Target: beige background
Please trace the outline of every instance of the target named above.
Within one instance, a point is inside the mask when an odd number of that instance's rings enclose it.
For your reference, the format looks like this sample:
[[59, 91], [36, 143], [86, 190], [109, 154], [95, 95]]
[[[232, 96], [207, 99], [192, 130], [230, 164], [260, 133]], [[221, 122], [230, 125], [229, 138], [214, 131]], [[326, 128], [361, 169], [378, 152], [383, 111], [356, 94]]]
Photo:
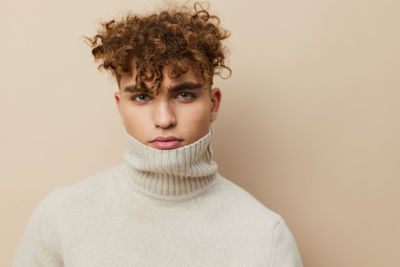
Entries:
[[[215, 125], [214, 152], [221, 174], [246, 189], [264, 204], [284, 217], [296, 239], [306, 267], [347, 267], [400, 266], [398, 254], [400, 239], [400, 155], [400, 80], [400, 2], [385, 0], [322, 0], [236, 1], [220, 0], [211, 2], [211, 8], [222, 17], [222, 24], [233, 32], [228, 44], [231, 48], [230, 64], [234, 75], [228, 80], [217, 79], [215, 83], [223, 92], [221, 112]], [[80, 40], [80, 35], [93, 34], [100, 19], [119, 16], [129, 9], [140, 11], [151, 10], [156, 1], [76, 1], [19, 1], [3, 0], [0, 13], [1, 41], [0, 141], [1, 213], [0, 266], [10, 266], [27, 221], [40, 200], [56, 186], [71, 184], [92, 174], [123, 162], [122, 155], [126, 147], [121, 125], [112, 96], [117, 87], [108, 75], [97, 71], [88, 47]]]

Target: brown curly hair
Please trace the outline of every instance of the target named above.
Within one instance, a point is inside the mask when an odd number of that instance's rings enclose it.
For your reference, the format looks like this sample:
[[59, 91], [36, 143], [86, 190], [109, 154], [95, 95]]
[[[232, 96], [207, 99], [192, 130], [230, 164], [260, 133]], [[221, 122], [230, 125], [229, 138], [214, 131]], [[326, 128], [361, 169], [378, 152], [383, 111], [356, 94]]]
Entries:
[[[217, 74], [224, 79], [230, 77], [232, 70], [223, 62], [228, 49], [222, 46], [221, 41], [229, 37], [230, 32], [220, 27], [220, 21], [218, 17], [209, 13], [200, 3], [196, 2], [192, 10], [185, 6], [175, 6], [172, 10], [165, 9], [159, 12], [144, 16], [129, 13], [119, 21], [112, 20], [101, 23], [101, 27], [93, 38], [84, 36], [92, 50], [93, 55], [96, 61], [102, 61], [98, 68], [111, 71], [119, 84], [122, 73], [131, 73], [131, 63], [133, 58], [137, 58], [136, 65], [137, 69], [136, 86], [138, 90], [148, 90], [144, 84], [145, 81], [152, 81], [155, 77], [155, 84], [149, 92], [157, 94], [162, 78], [161, 68], [166, 65], [171, 66], [168, 76], [172, 78], [177, 78], [188, 71], [191, 66], [199, 71], [205, 83], [205, 87], [210, 87], [213, 82], [213, 75]], [[230, 74], [226, 77], [220, 75], [225, 68]]]

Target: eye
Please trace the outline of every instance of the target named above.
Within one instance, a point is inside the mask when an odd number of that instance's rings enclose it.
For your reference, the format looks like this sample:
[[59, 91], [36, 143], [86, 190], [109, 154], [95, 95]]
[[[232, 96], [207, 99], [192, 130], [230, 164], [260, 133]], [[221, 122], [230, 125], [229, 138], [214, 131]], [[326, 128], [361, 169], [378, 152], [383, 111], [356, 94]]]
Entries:
[[145, 94], [139, 94], [141, 95], [132, 96], [132, 100], [139, 102], [143, 102], [150, 99], [150, 96], [149, 96]]
[[195, 96], [194, 94], [187, 92], [182, 92], [177, 95], [178, 98], [187, 99], [194, 98]]

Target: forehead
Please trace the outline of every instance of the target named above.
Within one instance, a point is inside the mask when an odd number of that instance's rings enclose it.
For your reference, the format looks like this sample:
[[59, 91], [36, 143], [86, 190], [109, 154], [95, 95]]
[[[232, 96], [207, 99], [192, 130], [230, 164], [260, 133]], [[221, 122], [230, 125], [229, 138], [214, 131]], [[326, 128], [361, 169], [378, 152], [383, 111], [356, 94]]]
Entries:
[[[171, 71], [173, 67], [170, 65], [163, 65], [161, 69], [162, 77], [161, 82], [161, 86], [165, 85], [166, 86], [173, 85], [178, 83], [185, 82], [189, 81], [199, 83], [203, 83], [203, 79], [198, 69], [195, 68], [191, 65], [188, 66], [188, 71], [175, 78], [172, 78], [168, 75]], [[120, 75], [120, 79], [119, 84], [121, 88], [128, 86], [136, 85], [136, 77], [138, 73], [137, 68], [136, 61], [135, 57], [131, 62], [131, 73], [124, 73]], [[150, 87], [156, 81], [156, 76], [154, 76], [153, 81], [145, 81], [146, 87]], [[143, 71], [146, 72], [146, 70]]]

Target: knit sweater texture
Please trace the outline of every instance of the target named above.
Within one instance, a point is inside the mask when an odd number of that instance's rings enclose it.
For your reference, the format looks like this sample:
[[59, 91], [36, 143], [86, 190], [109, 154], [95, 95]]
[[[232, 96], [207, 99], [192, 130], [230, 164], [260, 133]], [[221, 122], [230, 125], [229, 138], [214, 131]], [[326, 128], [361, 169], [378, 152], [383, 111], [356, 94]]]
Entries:
[[44, 198], [35, 209], [28, 222], [14, 260], [13, 267], [112, 267], [130, 267], [134, 266], [149, 267], [171, 266], [178, 267], [237, 267], [302, 267], [302, 261], [294, 238], [283, 218], [278, 214], [265, 206], [245, 190], [219, 174], [217, 164], [212, 159], [211, 142], [214, 128], [210, 127], [210, 131], [200, 139], [193, 143], [176, 149], [166, 150], [154, 149], [143, 144], [124, 131], [129, 146], [124, 155], [125, 163], [97, 173], [71, 185], [57, 187]]

